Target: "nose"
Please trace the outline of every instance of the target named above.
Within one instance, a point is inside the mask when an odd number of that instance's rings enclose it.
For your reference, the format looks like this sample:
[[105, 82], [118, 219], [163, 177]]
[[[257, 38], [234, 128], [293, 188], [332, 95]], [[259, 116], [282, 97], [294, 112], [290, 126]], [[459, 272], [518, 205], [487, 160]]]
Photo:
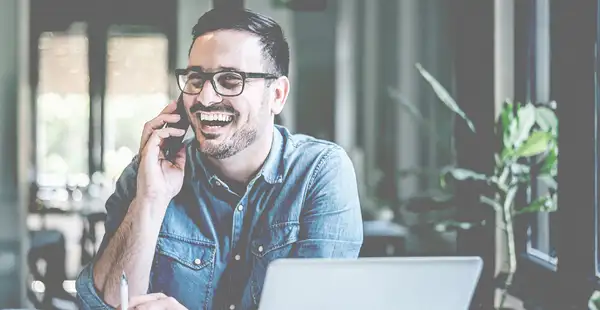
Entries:
[[206, 106], [209, 106], [222, 100], [221, 96], [217, 93], [216, 92], [210, 80], [206, 80], [203, 85], [201, 90], [198, 94], [196, 98], [196, 100]]

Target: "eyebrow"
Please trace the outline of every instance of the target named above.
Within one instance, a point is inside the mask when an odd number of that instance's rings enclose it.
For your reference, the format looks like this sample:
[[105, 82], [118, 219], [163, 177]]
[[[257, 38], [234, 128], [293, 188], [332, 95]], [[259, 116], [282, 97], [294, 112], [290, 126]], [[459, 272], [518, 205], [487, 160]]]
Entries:
[[[223, 66], [218, 66], [215, 71], [219, 71], [223, 70], [228, 71], [241, 71], [239, 68]], [[205, 69], [201, 66], [188, 66], [187, 69], [190, 70], [202, 72], [205, 72]]]

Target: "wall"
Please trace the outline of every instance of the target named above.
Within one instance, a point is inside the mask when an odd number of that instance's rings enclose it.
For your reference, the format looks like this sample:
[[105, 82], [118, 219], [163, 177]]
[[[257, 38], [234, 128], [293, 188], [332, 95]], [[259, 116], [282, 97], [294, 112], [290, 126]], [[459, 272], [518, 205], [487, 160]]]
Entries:
[[337, 5], [336, 1], [328, 1], [326, 10], [317, 12], [293, 12], [293, 36], [297, 43], [293, 48], [297, 74], [295, 82], [297, 103], [296, 108], [296, 128], [298, 132], [304, 133], [329, 140], [334, 140], [335, 136], [334, 129], [334, 111], [336, 86], [335, 82], [336, 42], [336, 25]]
[[[16, 0], [3, 0], [0, 4], [0, 41], [4, 43], [0, 49], [0, 143], [1, 147], [0, 160], [0, 308], [23, 307], [25, 298], [24, 274], [25, 270], [23, 250], [26, 244], [25, 217], [25, 207], [22, 203], [25, 199], [26, 179], [27, 167], [26, 160], [21, 161], [20, 158], [28, 158], [27, 150], [23, 149], [26, 143], [18, 143], [19, 136], [28, 136], [27, 121], [24, 113], [27, 109], [28, 104], [25, 97], [19, 95], [27, 78], [20, 72], [26, 72], [27, 55], [26, 44], [28, 1]], [[26, 119], [19, 119], [20, 115]]]

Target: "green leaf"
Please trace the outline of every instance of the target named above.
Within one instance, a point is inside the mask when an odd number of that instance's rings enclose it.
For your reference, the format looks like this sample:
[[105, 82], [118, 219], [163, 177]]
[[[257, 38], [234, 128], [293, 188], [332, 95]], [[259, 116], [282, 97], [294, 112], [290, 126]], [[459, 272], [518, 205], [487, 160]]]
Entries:
[[501, 160], [502, 162], [506, 161], [511, 158], [514, 154], [515, 153], [514, 149], [512, 149], [508, 147], [504, 147], [501, 153]]
[[442, 169], [442, 174], [441, 172], [440, 179], [441, 187], [444, 188], [446, 187], [446, 176], [450, 175], [454, 180], [461, 181], [469, 180], [480, 181], [488, 181], [488, 177], [486, 175], [472, 171], [467, 169], [451, 167], [447, 167]]
[[420, 121], [425, 121], [425, 119], [420, 112], [417, 106], [416, 106], [409, 101], [402, 93], [397, 90], [393, 88], [389, 87], [388, 90], [388, 94], [399, 103], [401, 107], [405, 109], [407, 112]]
[[517, 118], [513, 122], [509, 128], [510, 131], [509, 136], [508, 145], [517, 148], [521, 146], [526, 140], [530, 134], [531, 129], [535, 123], [536, 117], [536, 111], [534, 106], [529, 103], [520, 108], [517, 112]]
[[455, 101], [450, 95], [448, 91], [427, 71], [417, 62], [416, 67], [425, 80], [431, 85], [434, 91], [440, 100], [452, 111], [461, 117], [467, 124], [471, 131], [475, 133], [475, 128], [472, 122], [460, 108]]
[[554, 190], [557, 190], [558, 185], [556, 179], [550, 175], [548, 174], [542, 174], [537, 177], [538, 181], [541, 182], [547, 187]]
[[[495, 131], [496, 135], [503, 137], [503, 143], [508, 141], [509, 135], [509, 130], [510, 125], [515, 117], [514, 112], [514, 105], [512, 101], [507, 100], [503, 103], [501, 112], [499, 118], [495, 127]], [[504, 147], [506, 144], [504, 143]]]
[[513, 141], [517, 139], [518, 127], [518, 122], [515, 117], [504, 130], [502, 137], [503, 137], [503, 144], [504, 148], [509, 150], [510, 151], [506, 152], [506, 156], [512, 156], [512, 154], [514, 154], [515, 143]]
[[531, 173], [530, 172], [530, 168], [528, 165], [517, 163], [512, 163], [510, 166], [512, 173], [516, 175], [527, 174]]
[[455, 179], [460, 181], [465, 180], [476, 180], [487, 181], [488, 177], [484, 174], [478, 173], [468, 169], [460, 168], [453, 168], [446, 171]]
[[554, 111], [548, 107], [542, 106], [536, 107], [536, 122], [542, 131], [552, 132], [553, 134], [557, 134], [558, 124], [558, 119]]
[[516, 215], [527, 213], [533, 213], [538, 212], [542, 210], [545, 204], [548, 197], [543, 197], [539, 199], [538, 199], [533, 202], [528, 206], [522, 209], [516, 211]]
[[557, 170], [557, 161], [558, 157], [556, 151], [558, 151], [554, 148], [552, 148], [548, 154], [549, 155], [545, 156], [544, 161], [540, 169], [540, 173], [545, 174], [549, 174], [553, 176], [556, 176]]
[[514, 105], [513, 103], [509, 101], [505, 101], [501, 112], [500, 119], [502, 130], [506, 131], [510, 124], [514, 118], [514, 114], [513, 111]]
[[545, 212], [552, 212], [557, 210], [556, 199], [557, 196], [546, 195], [546, 196], [541, 197], [534, 201], [528, 206], [524, 208], [517, 211], [515, 215], [518, 215], [526, 213]]
[[515, 153], [515, 156], [519, 158], [522, 157], [528, 157], [537, 155], [547, 150], [549, 145], [549, 143], [552, 139], [552, 135], [547, 132], [536, 131], [532, 133], [526, 141], [519, 147]]

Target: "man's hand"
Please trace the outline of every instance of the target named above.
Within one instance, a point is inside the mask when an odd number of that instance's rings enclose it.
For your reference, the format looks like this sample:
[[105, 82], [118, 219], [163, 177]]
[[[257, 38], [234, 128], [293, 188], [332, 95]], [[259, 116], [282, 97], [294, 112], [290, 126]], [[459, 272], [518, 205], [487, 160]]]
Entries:
[[[173, 297], [168, 297], [162, 293], [156, 293], [152, 294], [144, 295], [134, 297], [129, 301], [129, 305], [128, 309], [135, 309], [152, 310], [156, 309], [167, 310], [182, 310], [187, 308], [182, 305]], [[127, 310], [125, 309], [121, 309], [121, 305], [116, 310]]]
[[[180, 119], [179, 115], [173, 113], [176, 109], [176, 102], [172, 102], [155, 118], [145, 125], [141, 140], [139, 153], [140, 157], [139, 167], [137, 173], [137, 189], [121, 222], [111, 236], [105, 249], [94, 264], [93, 276], [94, 286], [103, 294], [103, 298], [106, 303], [114, 307], [119, 303], [119, 281], [123, 270], [128, 275], [129, 285], [129, 292], [132, 297], [146, 294], [150, 280], [149, 276], [151, 269], [159, 232], [170, 200], [178, 194], [182, 187], [186, 159], [183, 145], [176, 155], [173, 163], [165, 159], [160, 146], [165, 138], [172, 136], [181, 136], [185, 135], [185, 130], [173, 128], [162, 128], [164, 124], [176, 122]], [[118, 211], [113, 210], [108, 212], [108, 218], [119, 217]], [[173, 302], [166, 300], [160, 303]], [[125, 208], [119, 204], [119, 208]]]
[[176, 110], [177, 105], [176, 100], [170, 104], [155, 118], [146, 123], [142, 134], [139, 153], [141, 157], [137, 180], [137, 195], [138, 199], [160, 202], [166, 205], [181, 189], [183, 182], [186, 158], [185, 149], [183, 145], [176, 155], [173, 163], [165, 159], [164, 155], [161, 149], [162, 141], [167, 138], [173, 136], [179, 137], [185, 135], [185, 130], [170, 127], [166, 128], [161, 128], [167, 123], [174, 123], [180, 120], [180, 115], [173, 114]]

